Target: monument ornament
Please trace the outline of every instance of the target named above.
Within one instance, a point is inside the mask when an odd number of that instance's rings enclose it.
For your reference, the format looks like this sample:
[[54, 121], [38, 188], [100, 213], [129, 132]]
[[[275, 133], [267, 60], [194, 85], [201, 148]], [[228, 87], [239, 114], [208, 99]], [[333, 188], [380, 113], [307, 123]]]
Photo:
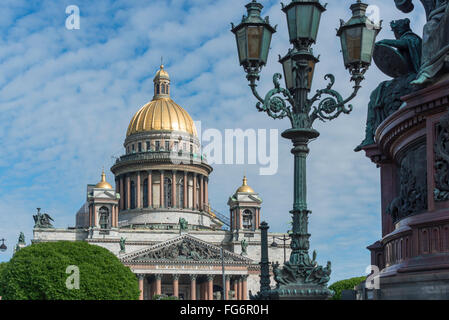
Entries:
[[[238, 26], [232, 25], [232, 32], [235, 34], [240, 65], [244, 68], [253, 94], [257, 100], [256, 109], [274, 119], [289, 118], [292, 127], [282, 133], [282, 137], [291, 140], [294, 146], [291, 151], [294, 156], [294, 202], [292, 212], [293, 228], [290, 234], [292, 251], [289, 261], [285, 263], [282, 270], [276, 269], [278, 284], [277, 292], [271, 292], [265, 284], [265, 277], [261, 278], [261, 291], [259, 297], [276, 297], [280, 299], [326, 299], [333, 294], [326, 286], [326, 278], [330, 273], [330, 262], [326, 268], [320, 268], [309, 256], [308, 216], [312, 213], [307, 209], [306, 162], [309, 151], [308, 144], [321, 135], [312, 126], [317, 119], [324, 122], [336, 119], [342, 114], [350, 114], [354, 107], [348, 103], [358, 95], [365, 74], [371, 64], [375, 40], [381, 28], [366, 16], [367, 5], [358, 0], [351, 6], [352, 16], [348, 22], [341, 21], [337, 34], [340, 38], [345, 68], [349, 70], [353, 84], [353, 91], [346, 99], [334, 89], [335, 76], [327, 73], [324, 78], [329, 81], [327, 87], [316, 91], [314, 95], [309, 98], [315, 66], [320, 61], [313, 53], [312, 45], [316, 42], [321, 16], [326, 9], [318, 0], [303, 1], [293, 0], [287, 5], [282, 4], [282, 9], [287, 17], [290, 42], [293, 46], [279, 61], [283, 67], [285, 82], [285, 89], [281, 85], [280, 80], [283, 76], [277, 72], [273, 77], [274, 88], [267, 93], [264, 98], [257, 92], [257, 83], [260, 79], [261, 69], [266, 65], [272, 36], [276, 31], [276, 27], [271, 27], [268, 17], [262, 19], [261, 14], [263, 6], [255, 0], [246, 5], [247, 13]], [[265, 269], [268, 260], [264, 258], [263, 264]]]
[[120, 243], [120, 252], [123, 253], [126, 251], [125, 248], [126, 250], [125, 246], [126, 242], [126, 238], [122, 237], [121, 236]]
[[434, 197], [436, 201], [445, 201], [449, 200], [449, 113], [445, 113], [447, 114], [440, 119], [440, 124], [436, 127], [437, 132], [435, 146], [434, 145], [435, 159], [435, 175], [434, 173], [435, 184]]
[[421, 59], [422, 41], [420, 37], [411, 31], [409, 19], [403, 19], [390, 22], [391, 27], [396, 39], [385, 39], [378, 42], [375, 45], [373, 56], [374, 61], [380, 70], [387, 75], [393, 77], [394, 79], [382, 82], [370, 95], [366, 125], [365, 138], [359, 146], [355, 148], [356, 152], [361, 151], [364, 147], [375, 143], [374, 138], [378, 126], [390, 115], [399, 109], [403, 104], [401, 97], [416, 90], [416, 88], [411, 83], [416, 77], [421, 64]]
[[247, 249], [249, 244], [248, 243], [246, 240], [247, 239], [243, 239], [241, 242], [241, 255], [247, 255]]
[[51, 222], [51, 221], [55, 221], [46, 213], [41, 214], [40, 212], [41, 208], [37, 208], [37, 214], [33, 216], [35, 223], [34, 228], [39, 228], [43, 229], [50, 228], [54, 228]]

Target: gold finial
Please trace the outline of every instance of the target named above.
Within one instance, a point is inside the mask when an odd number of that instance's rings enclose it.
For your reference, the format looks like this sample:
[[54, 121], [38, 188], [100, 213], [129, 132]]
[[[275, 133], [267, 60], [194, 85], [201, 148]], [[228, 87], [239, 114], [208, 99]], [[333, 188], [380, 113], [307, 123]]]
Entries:
[[111, 185], [106, 181], [106, 176], [104, 170], [104, 166], [102, 170], [101, 180], [100, 182], [96, 184], [95, 188], [109, 189], [113, 189]]
[[238, 188], [236, 192], [239, 193], [239, 192], [246, 193], [255, 193], [255, 192], [247, 183], [247, 179], [244, 175], [243, 182], [242, 186]]

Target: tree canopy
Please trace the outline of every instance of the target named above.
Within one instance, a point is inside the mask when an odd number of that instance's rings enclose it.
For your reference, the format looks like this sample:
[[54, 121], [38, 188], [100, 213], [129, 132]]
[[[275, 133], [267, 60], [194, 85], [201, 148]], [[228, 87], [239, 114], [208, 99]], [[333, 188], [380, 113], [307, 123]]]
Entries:
[[[134, 300], [138, 299], [139, 291], [137, 278], [128, 267], [124, 266], [117, 257], [105, 248], [79, 241], [73, 242], [62, 241], [58, 242], [37, 243], [19, 250], [8, 263], [0, 265], [0, 292], [4, 300]], [[79, 289], [77, 289], [76, 280], [77, 270], [79, 270]]]
[[341, 294], [343, 290], [353, 290], [355, 286], [366, 280], [366, 279], [365, 275], [361, 277], [356, 277], [344, 280], [338, 281], [332, 284], [332, 285], [328, 287], [335, 292], [335, 294], [332, 299], [336, 300], [340, 300], [341, 298]]

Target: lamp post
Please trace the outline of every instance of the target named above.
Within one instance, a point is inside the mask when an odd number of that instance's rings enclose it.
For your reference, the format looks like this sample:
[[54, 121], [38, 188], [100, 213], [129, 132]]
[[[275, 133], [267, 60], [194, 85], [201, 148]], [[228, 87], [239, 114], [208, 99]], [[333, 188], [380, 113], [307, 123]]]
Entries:
[[313, 96], [309, 98], [315, 66], [320, 60], [313, 54], [312, 45], [316, 42], [321, 16], [326, 9], [318, 0], [293, 0], [286, 6], [282, 4], [282, 10], [286, 14], [290, 41], [293, 47], [279, 61], [283, 68], [286, 88], [282, 88], [280, 82], [281, 74], [277, 73], [273, 76], [274, 88], [262, 98], [256, 90], [262, 67], [266, 65], [272, 34], [276, 32], [276, 28], [271, 26], [268, 17], [262, 19], [261, 14], [263, 6], [255, 0], [246, 5], [248, 13], [237, 26], [232, 25], [231, 31], [235, 34], [240, 65], [244, 68], [252, 92], [258, 101], [256, 107], [259, 112], [265, 112], [274, 119], [289, 118], [292, 127], [282, 133], [282, 137], [291, 140], [294, 147], [291, 152], [294, 156], [294, 202], [292, 212], [293, 226], [291, 234], [291, 257], [280, 270], [275, 264], [273, 270], [278, 288], [268, 296], [280, 299], [327, 299], [333, 294], [327, 287], [331, 270], [330, 261], [326, 267], [317, 266], [315, 251], [311, 259], [309, 253], [308, 215], [312, 212], [307, 209], [306, 166], [306, 159], [309, 152], [308, 143], [319, 136], [319, 132], [312, 127], [315, 120], [328, 121], [335, 119], [342, 114], [349, 114], [353, 109], [353, 105], [347, 105], [358, 93], [365, 74], [371, 63], [375, 39], [381, 28], [380, 24], [376, 25], [366, 15], [367, 6], [359, 0], [351, 6], [352, 18], [347, 22], [342, 21], [336, 36], [340, 36], [345, 68], [349, 70], [354, 85], [352, 94], [345, 99], [336, 91], [332, 89], [336, 79], [331, 73], [324, 76], [329, 82], [327, 87], [316, 92]]
[[4, 242], [5, 242], [5, 239], [0, 239], [1, 242], [2, 240], [2, 244], [0, 246], [0, 252], [5, 252], [7, 249], [7, 247]]

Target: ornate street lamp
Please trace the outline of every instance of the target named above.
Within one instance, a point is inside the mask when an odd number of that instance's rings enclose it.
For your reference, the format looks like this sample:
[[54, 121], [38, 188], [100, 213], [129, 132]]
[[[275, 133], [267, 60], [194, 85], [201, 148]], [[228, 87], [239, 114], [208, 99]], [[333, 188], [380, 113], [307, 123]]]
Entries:
[[[290, 234], [292, 251], [289, 259], [280, 270], [275, 264], [273, 270], [278, 287], [274, 290], [269, 290], [265, 283], [261, 288], [260, 297], [269, 297], [273, 299], [327, 299], [333, 294], [327, 287], [331, 270], [330, 261], [326, 267], [319, 266], [316, 261], [316, 251], [310, 258], [309, 251], [308, 215], [312, 212], [307, 209], [306, 194], [306, 159], [309, 152], [308, 143], [320, 135], [312, 126], [316, 119], [323, 121], [336, 119], [341, 113], [348, 114], [353, 110], [352, 105], [347, 105], [357, 94], [364, 79], [364, 75], [371, 63], [375, 39], [381, 28], [380, 24], [376, 25], [366, 15], [367, 5], [359, 1], [351, 6], [352, 18], [346, 23], [342, 22], [337, 34], [341, 39], [342, 49], [345, 67], [349, 70], [354, 85], [352, 94], [346, 100], [332, 88], [336, 78], [330, 73], [324, 77], [330, 81], [327, 87], [316, 92], [313, 96], [309, 98], [315, 66], [320, 61], [314, 55], [311, 47], [316, 41], [322, 13], [327, 9], [317, 0], [293, 0], [286, 6], [282, 5], [282, 9], [287, 17], [290, 42], [293, 46], [280, 61], [283, 67], [286, 89], [282, 88], [280, 82], [281, 74], [277, 73], [273, 76], [274, 89], [268, 92], [263, 99], [256, 89], [262, 67], [266, 64], [272, 35], [276, 29], [270, 26], [268, 17], [264, 19], [260, 16], [263, 6], [254, 0], [246, 6], [248, 13], [237, 27], [232, 24], [232, 31], [236, 37], [240, 63], [247, 74], [248, 81], [254, 95], [259, 101], [256, 106], [259, 112], [265, 112], [274, 119], [289, 118], [292, 128], [283, 132], [282, 137], [292, 140], [294, 147], [292, 151], [294, 158], [294, 204], [291, 213], [293, 217], [293, 228]], [[257, 32], [250, 30], [258, 27]], [[268, 275], [262, 275], [263, 280]]]
[[6, 239], [0, 239], [1, 242], [2, 240], [2, 244], [0, 246], [0, 252], [5, 252], [7, 250], [7, 246], [4, 244], [5, 240]]

